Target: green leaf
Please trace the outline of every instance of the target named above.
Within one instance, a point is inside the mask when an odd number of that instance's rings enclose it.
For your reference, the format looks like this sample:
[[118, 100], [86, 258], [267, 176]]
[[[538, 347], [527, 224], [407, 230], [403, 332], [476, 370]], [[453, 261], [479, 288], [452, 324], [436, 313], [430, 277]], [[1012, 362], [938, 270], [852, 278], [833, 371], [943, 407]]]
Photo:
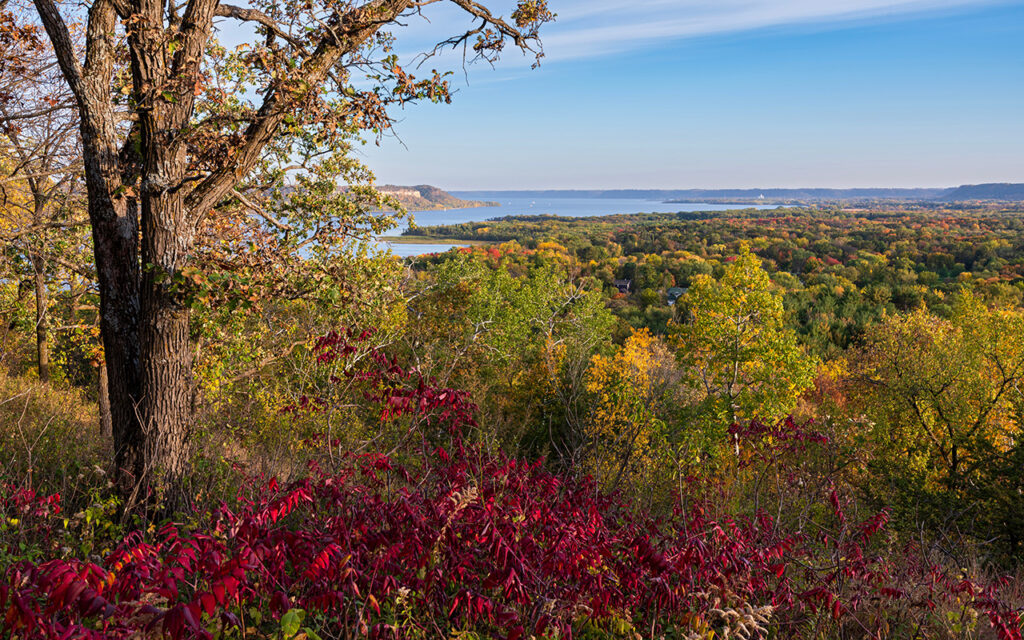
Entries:
[[305, 616], [305, 611], [301, 609], [291, 609], [282, 616], [280, 623], [281, 632], [284, 638], [293, 638], [299, 631], [303, 620]]

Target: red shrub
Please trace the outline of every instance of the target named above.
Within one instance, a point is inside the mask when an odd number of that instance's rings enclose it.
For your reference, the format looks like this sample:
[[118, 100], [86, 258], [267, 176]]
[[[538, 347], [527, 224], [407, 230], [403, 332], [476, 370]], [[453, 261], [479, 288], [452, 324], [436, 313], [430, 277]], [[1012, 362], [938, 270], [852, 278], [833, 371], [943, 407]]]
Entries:
[[[219, 505], [209, 522], [189, 529], [168, 524], [152, 534], [133, 533], [99, 564], [77, 560], [21, 561], [10, 567], [0, 588], [0, 610], [7, 638], [130, 638], [144, 631], [173, 638], [206, 639], [225, 627], [276, 638], [282, 617], [293, 608], [306, 611], [306, 624], [341, 637], [447, 637], [451, 631], [468, 629], [509, 639], [557, 632], [567, 639], [584, 627], [631, 628], [656, 635], [673, 630], [702, 631], [731, 624], [738, 610], [770, 615], [779, 637], [796, 637], [809, 626], [855, 629], [859, 637], [892, 636], [900, 625], [921, 629], [932, 609], [965, 606], [988, 618], [1001, 640], [1020, 640], [1020, 616], [999, 597], [1003, 584], [980, 585], [927, 563], [911, 548], [890, 550], [878, 539], [887, 519], [885, 512], [862, 522], [848, 521], [841, 493], [831, 490], [823, 523], [816, 531], [787, 531], [769, 515], [710, 517], [700, 505], [660, 520], [631, 509], [615, 496], [601, 494], [590, 480], [553, 475], [538, 463], [528, 464], [465, 445], [454, 435], [453, 446], [426, 452], [418, 469], [401, 465], [384, 455], [350, 455], [342, 471], [328, 474], [312, 468], [310, 478], [287, 486], [252, 478], [232, 503]], [[459, 429], [472, 420], [472, 406], [461, 392], [438, 388], [379, 353], [362, 375], [375, 376], [381, 393], [373, 397], [385, 415], [401, 412], [428, 414]], [[822, 442], [790, 421], [774, 427], [756, 424], [732, 430], [756, 449], [772, 441], [785, 452]], [[54, 519], [55, 499], [15, 492], [3, 505]], [[350, 337], [333, 336], [319, 345], [320, 358], [345, 349]]]
[[[629, 619], [641, 629], [683, 627], [719, 608], [770, 605], [776, 608], [775, 621], [784, 632], [819, 614], [869, 625], [873, 617], [859, 614], [890, 605], [927, 610], [964, 595], [1006, 639], [1019, 638], [1019, 618], [998, 600], [998, 585], [979, 586], [914, 561], [911, 552], [887, 561], [864, 552], [885, 522], [884, 514], [862, 523], [840, 527], [842, 537], [780, 533], [769, 516], [709, 520], [696, 511], [661, 522], [636, 514], [586, 481], [560, 478], [538, 467], [459, 446], [452, 452], [441, 450], [420, 470], [402, 469], [384, 456], [353, 456], [347, 472], [330, 476], [317, 475], [286, 488], [273, 481], [254, 486], [234, 504], [221, 506], [208, 526], [189, 531], [166, 525], [150, 539], [136, 532], [101, 564], [59, 560], [14, 565], [0, 593], [7, 631], [22, 638], [129, 637], [138, 630], [157, 630], [172, 638], [208, 638], [216, 626], [239, 626], [243, 613], [253, 607], [276, 618], [296, 607], [372, 637], [396, 637], [414, 630], [489, 629], [508, 637], [558, 630], [568, 638], [582, 622]], [[837, 496], [832, 503], [837, 524], [845, 519]]]

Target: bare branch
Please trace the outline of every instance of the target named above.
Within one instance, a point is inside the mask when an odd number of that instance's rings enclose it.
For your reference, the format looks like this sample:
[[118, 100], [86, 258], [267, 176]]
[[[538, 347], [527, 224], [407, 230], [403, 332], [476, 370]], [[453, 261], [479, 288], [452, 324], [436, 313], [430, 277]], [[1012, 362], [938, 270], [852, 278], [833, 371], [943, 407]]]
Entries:
[[269, 32], [287, 42], [305, 55], [309, 55], [301, 40], [293, 37], [281, 29], [271, 18], [261, 11], [227, 4], [219, 4], [214, 15], [220, 17], [226, 17], [244, 21], [255, 22], [267, 28]]
[[73, 102], [61, 102], [50, 107], [33, 111], [18, 113], [10, 115], [4, 115], [4, 120], [13, 122], [23, 120], [28, 120], [48, 115], [76, 107]]
[[285, 231], [289, 231], [294, 230], [292, 226], [279, 221], [271, 214], [248, 198], [237, 190], [233, 189], [231, 193], [236, 198], [245, 206], [260, 217], [280, 230]]
[[87, 226], [89, 221], [81, 220], [80, 221], [64, 222], [53, 222], [34, 224], [8, 233], [0, 234], [0, 240], [9, 243], [26, 236], [39, 234], [42, 231], [48, 229], [68, 229]]
[[[467, 51], [472, 46], [476, 54], [470, 62], [482, 59], [493, 65], [507, 38], [525, 53], [531, 53], [535, 55], [536, 60], [533, 66], [538, 66], [543, 53], [542, 49], [531, 46], [531, 42], [539, 43], [536, 26], [542, 22], [553, 19], [553, 14], [546, 14], [538, 17], [533, 27], [527, 30], [521, 29], [499, 17], [495, 17], [486, 7], [472, 0], [448, 0], [480, 20], [479, 25], [460, 34], [449, 38], [437, 44], [432, 50], [420, 54], [413, 60], [417, 67], [446, 49], [462, 49], [463, 70], [466, 74]], [[424, 0], [417, 5], [417, 11], [421, 11], [422, 6], [432, 4], [439, 0]], [[480, 39], [471, 46], [470, 42], [475, 35]]]

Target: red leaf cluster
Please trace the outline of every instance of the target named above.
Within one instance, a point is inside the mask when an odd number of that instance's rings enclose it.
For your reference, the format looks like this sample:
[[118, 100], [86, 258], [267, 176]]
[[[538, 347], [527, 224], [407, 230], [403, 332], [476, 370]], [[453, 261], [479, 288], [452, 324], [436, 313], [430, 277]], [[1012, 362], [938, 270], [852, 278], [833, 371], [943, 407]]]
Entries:
[[649, 630], [682, 626], [716, 608], [772, 604], [780, 628], [793, 628], [819, 613], [838, 621], [871, 622], [862, 612], [893, 606], [935, 608], [937, 602], [966, 597], [1006, 640], [1020, 638], [1020, 620], [999, 598], [1000, 585], [981, 585], [946, 575], [937, 568], [914, 561], [911, 554], [885, 561], [864, 551], [885, 522], [884, 514], [842, 530], [844, 535], [816, 541], [799, 534], [784, 534], [770, 517], [709, 519], [696, 510], [660, 521], [632, 511], [614, 497], [600, 494], [589, 481], [566, 479], [531, 465], [458, 444], [419, 469], [403, 469], [383, 456], [353, 456], [342, 474], [320, 475], [283, 488], [272, 482], [255, 485], [234, 503], [221, 505], [209, 523], [190, 532], [169, 524], [149, 539], [139, 532], [128, 537], [101, 565], [70, 559], [12, 566], [0, 591], [0, 605], [8, 633], [19, 638], [127, 638], [140, 631], [159, 632], [173, 639], [210, 638], [215, 628], [240, 626], [242, 613], [253, 607], [277, 617], [296, 606], [380, 638], [445, 629], [484, 628], [508, 637], [555, 632], [570, 638], [578, 625], [627, 618]]
[[[71, 559], [15, 562], [0, 582], [0, 612], [5, 636], [27, 640], [60, 638], [125, 639], [148, 633], [178, 640], [210, 640], [217, 631], [264, 625], [263, 633], [276, 633], [279, 617], [295, 607], [307, 611], [307, 623], [374, 638], [445, 637], [455, 630], [477, 630], [487, 635], [512, 639], [545, 634], [571, 639], [582, 627], [627, 623], [655, 636], [714, 620], [724, 609], [770, 606], [778, 637], [793, 637], [809, 624], [858, 627], [866, 637], [881, 637], [900, 621], [913, 627], [938, 606], [967, 607], [986, 617], [1001, 640], [1021, 640], [1021, 621], [1016, 609], [1002, 599], [1005, 583], [978, 584], [927, 562], [912, 548], [890, 550], [880, 538], [888, 517], [884, 512], [862, 522], [848, 521], [840, 493], [831, 490], [826, 521], [815, 535], [789, 530], [767, 514], [710, 516], [703, 500], [660, 519], [632, 508], [616, 496], [601, 493], [591, 480], [550, 473], [538, 463], [526, 463], [468, 445], [455, 436], [447, 449], [438, 446], [413, 467], [379, 454], [349, 455], [341, 470], [326, 474], [314, 468], [311, 477], [288, 485], [252, 478], [232, 502], [219, 504], [207, 522], [191, 527], [169, 524], [150, 534], [134, 532], [100, 563]], [[376, 380], [384, 417], [406, 412], [433, 416], [458, 431], [473, 421], [472, 406], [461, 391], [441, 389], [377, 351], [361, 374]], [[733, 434], [747, 441], [804, 447], [823, 439], [791, 422], [734, 427]], [[2, 503], [6, 512], [32, 513], [55, 526], [60, 499], [12, 489]], [[320, 358], [344, 351], [353, 335], [329, 337], [318, 348]], [[251, 620], [253, 609], [267, 618]]]

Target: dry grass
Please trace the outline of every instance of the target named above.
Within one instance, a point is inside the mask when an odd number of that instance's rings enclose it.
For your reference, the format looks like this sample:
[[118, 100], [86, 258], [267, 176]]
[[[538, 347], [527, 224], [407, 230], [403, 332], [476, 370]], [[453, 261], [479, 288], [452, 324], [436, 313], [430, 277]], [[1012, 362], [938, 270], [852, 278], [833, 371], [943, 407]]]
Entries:
[[87, 399], [81, 390], [54, 384], [46, 384], [27, 377], [14, 377], [0, 370], [0, 478], [41, 492], [71, 494], [81, 485], [81, 476], [86, 473], [93, 474], [96, 467], [103, 467], [109, 458], [109, 445], [100, 438], [97, 404]]

